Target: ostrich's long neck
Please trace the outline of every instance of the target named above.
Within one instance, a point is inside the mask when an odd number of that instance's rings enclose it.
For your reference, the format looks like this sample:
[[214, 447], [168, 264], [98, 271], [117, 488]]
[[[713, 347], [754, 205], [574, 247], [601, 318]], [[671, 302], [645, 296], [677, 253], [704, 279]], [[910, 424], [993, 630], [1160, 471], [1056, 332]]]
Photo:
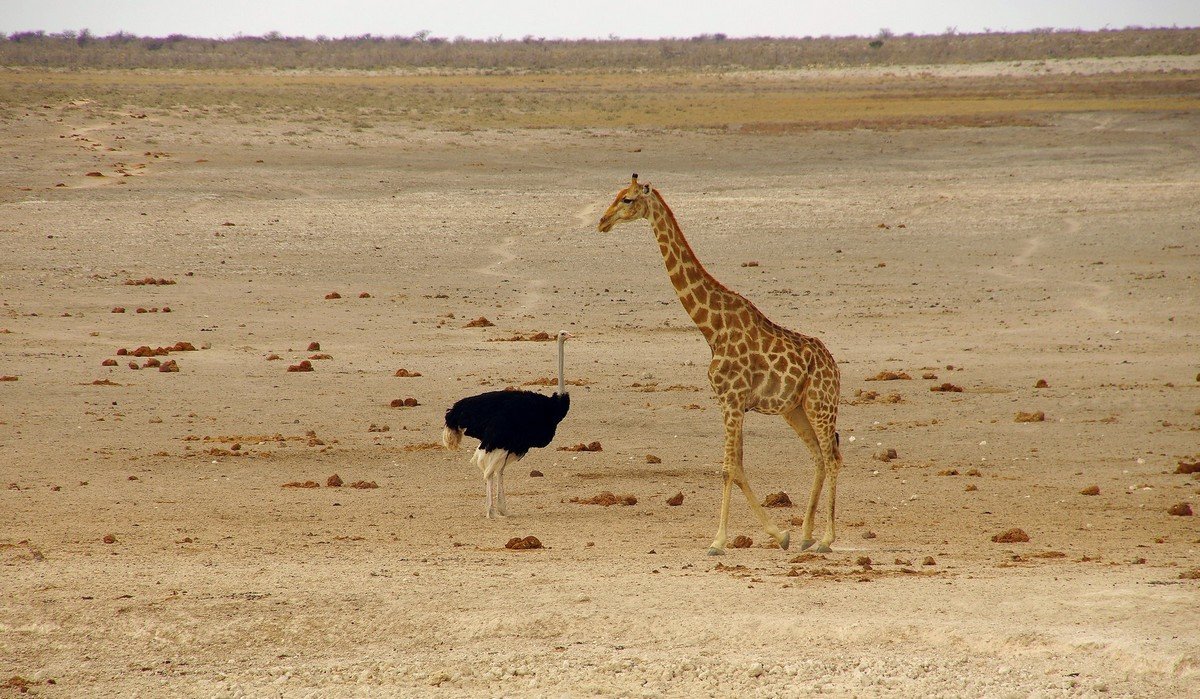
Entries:
[[566, 392], [565, 385], [564, 360], [564, 348], [565, 344], [564, 339], [560, 338], [558, 341], [558, 394], [563, 396]]
[[714, 336], [726, 325], [724, 314], [735, 309], [731, 307], [741, 298], [726, 288], [703, 267], [685, 238], [673, 214], [657, 190], [653, 190], [650, 219], [664, 260], [666, 270], [684, 308], [712, 347], [714, 342]]

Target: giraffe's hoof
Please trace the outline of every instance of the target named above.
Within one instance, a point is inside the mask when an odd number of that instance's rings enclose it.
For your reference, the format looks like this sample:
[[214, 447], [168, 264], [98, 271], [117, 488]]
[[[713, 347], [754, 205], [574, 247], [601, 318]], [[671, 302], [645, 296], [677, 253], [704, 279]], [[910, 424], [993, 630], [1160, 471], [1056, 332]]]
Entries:
[[779, 540], [779, 545], [782, 550], [786, 550], [789, 548], [790, 540], [790, 531], [783, 533], [781, 538]]
[[723, 548], [711, 547], [707, 550], [707, 555], [712, 556], [717, 556], [724, 555], [725, 552]]
[[817, 541], [810, 539], [804, 539], [800, 544], [800, 548], [799, 550], [803, 551], [808, 549], [812, 547]]
[[832, 551], [830, 545], [826, 543], [822, 543], [812, 550], [815, 552], [820, 553], [831, 553]]

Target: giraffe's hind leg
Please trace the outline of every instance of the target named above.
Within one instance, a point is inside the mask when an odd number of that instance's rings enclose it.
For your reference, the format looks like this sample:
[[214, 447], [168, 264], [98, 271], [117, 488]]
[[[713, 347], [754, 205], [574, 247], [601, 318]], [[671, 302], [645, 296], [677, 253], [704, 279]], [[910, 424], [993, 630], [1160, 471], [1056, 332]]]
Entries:
[[811, 547], [816, 543], [812, 534], [816, 510], [825, 479], [825, 462], [821, 445], [805, 411], [805, 407], [803, 403], [792, 410], [784, 414], [784, 418], [793, 428], [812, 453], [815, 464], [813, 481], [802, 527], [802, 539], [800, 545], [800, 550], [805, 550]]

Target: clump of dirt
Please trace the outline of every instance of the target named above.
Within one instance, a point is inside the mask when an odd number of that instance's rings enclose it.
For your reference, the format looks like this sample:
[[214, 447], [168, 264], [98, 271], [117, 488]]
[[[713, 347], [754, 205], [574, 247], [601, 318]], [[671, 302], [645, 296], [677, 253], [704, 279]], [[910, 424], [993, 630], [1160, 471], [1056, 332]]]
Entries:
[[365, 481], [361, 480], [350, 484], [348, 487], [358, 489], [376, 489], [380, 486], [374, 481]]
[[1033, 554], [1034, 558], [1054, 559], [1065, 558], [1067, 554], [1063, 553], [1064, 552], [1050, 550]]
[[938, 377], [936, 373], [930, 372], [926, 372], [922, 374], [922, 379], [927, 380], [936, 380]]
[[593, 497], [584, 499], [576, 497], [570, 499], [571, 503], [600, 505], [606, 507], [619, 504], [626, 506], [636, 505], [637, 501], [636, 497], [632, 495], [618, 496], [610, 491], [604, 491]]
[[930, 556], [927, 556], [923, 559], [922, 564], [924, 566], [935, 566], [936, 562], [934, 558]]
[[488, 341], [501, 342], [516, 342], [527, 341], [540, 342], [549, 341], [555, 339], [547, 333], [543, 331], [534, 333], [528, 335], [516, 334], [507, 338], [497, 338]]
[[888, 450], [878, 452], [872, 456], [873, 458], [884, 462], [889, 462], [898, 458], [898, 452], [893, 448], [886, 449]]
[[169, 348], [170, 351], [182, 352], [185, 351], [196, 351], [196, 347], [191, 343], [183, 341], [179, 341]]
[[886, 371], [881, 371], [873, 377], [866, 378], [865, 381], [881, 381], [904, 380], [911, 380], [911, 376], [902, 371], [897, 372], [884, 370]]
[[666, 500], [666, 502], [669, 506], [676, 507], [682, 505], [684, 498], [684, 494], [680, 491], [675, 495]]
[[948, 382], [935, 386], [931, 386], [929, 390], [933, 392], [963, 392], [962, 387]]
[[176, 280], [163, 278], [146, 277], [141, 279], [127, 279], [122, 283], [125, 285], [137, 286], [150, 285], [172, 285], [176, 284]]
[[180, 370], [176, 360], [170, 359], [160, 365], [157, 369], [161, 372], [179, 372]]
[[1168, 510], [1168, 515], [1179, 516], [1191, 516], [1194, 514], [1190, 504], [1183, 502], [1171, 506]]
[[1180, 459], [1175, 474], [1185, 474], [1200, 473], [1200, 460], [1193, 462], [1187, 462]]
[[0, 381], [8, 382], [11, 381], [17, 381], [19, 377], [12, 375], [4, 375], [0, 377]]
[[267, 361], [277, 361], [283, 358], [279, 355], [274, 353], [270, 353], [266, 358]]
[[117, 543], [117, 539], [114, 534], [109, 533], [104, 535], [102, 539], [103, 543], [108, 544], [112, 544]]
[[811, 553], [802, 553], [789, 560], [789, 563], [794, 564], [801, 564], [815, 560], [824, 560], [827, 558], [822, 555]]
[[321, 346], [319, 342], [314, 341], [309, 343], [307, 347], [307, 351], [314, 352], [321, 350]]
[[1045, 422], [1045, 415], [1043, 411], [1030, 412], [1018, 411], [1015, 415], [1015, 422], [1024, 422], [1028, 423], [1033, 422]]
[[137, 370], [141, 368], [136, 362], [132, 361], [128, 363], [128, 367], [133, 370]]
[[1196, 568], [1189, 571], [1181, 572], [1178, 577], [1181, 579], [1192, 580], [1200, 580], [1200, 568]]
[[108, 379], [99, 379], [91, 382], [92, 385], [111, 386], [120, 386], [121, 384], [112, 381]]
[[1050, 384], [1043, 378], [1036, 381], [1034, 388], [1048, 388]]
[[539, 539], [531, 535], [523, 538], [519, 537], [514, 537], [505, 544], [505, 549], [518, 550], [543, 549], [543, 546]]
[[860, 556], [856, 559], [855, 564], [861, 566], [865, 570], [872, 570], [872, 561], [870, 557], [866, 556]]
[[326, 487], [340, 487], [343, 485], [343, 481], [338, 474], [335, 473], [328, 477], [326, 483]]
[[1092, 485], [1087, 487], [1086, 487], [1079, 491], [1081, 495], [1090, 496], [1095, 496], [1100, 494], [1100, 489], [1098, 485]]
[[117, 360], [109, 358], [102, 361], [102, 366], [117, 366]]
[[587, 444], [580, 443], [567, 447], [559, 447], [557, 451], [578, 452], [596, 452], [603, 451], [601, 443], [597, 441], [594, 441]]
[[358, 298], [370, 298], [373, 296], [368, 292], [363, 291], [358, 294]]
[[662, 463], [662, 459], [656, 455], [650, 454], [646, 454], [645, 459], [646, 464], [658, 464]]
[[1029, 542], [1030, 538], [1026, 532], [1019, 528], [1014, 528], [993, 536], [991, 540], [998, 543], [1020, 543]]
[[142, 368], [152, 368], [159, 367], [163, 364], [160, 360], [154, 357], [150, 357], [142, 364]]
[[332, 360], [332, 355], [325, 353], [315, 353], [307, 357], [311, 360]]
[[477, 318], [470, 321], [465, 325], [463, 326], [464, 328], [487, 327], [493, 327], [495, 324], [483, 316]]
[[544, 477], [544, 473], [539, 470], [534, 469], [530, 471], [530, 477], [535, 477], [537, 478]]
[[325, 300], [331, 300], [338, 299], [342, 298], [340, 294], [336, 290], [325, 295]]
[[310, 372], [314, 370], [310, 360], [302, 360], [297, 364], [287, 366], [287, 372]]
[[730, 544], [731, 548], [749, 548], [753, 546], [753, 542], [750, 537], [743, 535], [737, 535]]
[[741, 267], [757, 267], [761, 264], [757, 261], [748, 261], [741, 263]]
[[414, 397], [407, 397], [405, 398], [400, 398], [394, 399], [389, 403], [389, 407], [397, 408], [410, 407], [415, 407], [419, 405], [419, 402]]
[[956, 469], [943, 469], [936, 474], [939, 476], [955, 476], [959, 475], [959, 471]]
[[307, 489], [318, 488], [321, 486], [315, 481], [310, 480], [305, 482], [296, 481], [283, 484], [281, 487], [286, 488], [300, 488]]
[[877, 534], [870, 530], [866, 530], [868, 531], [863, 532], [862, 537], [864, 539], [872, 539], [877, 538]]
[[420, 443], [414, 443], [406, 445], [402, 447], [403, 451], [423, 451], [443, 449], [444, 445], [438, 442], [422, 442]]
[[394, 376], [399, 377], [419, 377], [423, 375], [419, 372], [410, 371], [404, 368], [400, 368], [395, 372]]
[[367, 431], [371, 433], [375, 433], [390, 432], [390, 426], [386, 425], [381, 426], [371, 423]]
[[779, 492], [771, 493], [766, 496], [762, 504], [763, 507], [793, 507], [793, 504], [786, 492], [781, 491]]
[[112, 308], [111, 313], [120, 313], [122, 314], [126, 312], [126, 308], [118, 306]]

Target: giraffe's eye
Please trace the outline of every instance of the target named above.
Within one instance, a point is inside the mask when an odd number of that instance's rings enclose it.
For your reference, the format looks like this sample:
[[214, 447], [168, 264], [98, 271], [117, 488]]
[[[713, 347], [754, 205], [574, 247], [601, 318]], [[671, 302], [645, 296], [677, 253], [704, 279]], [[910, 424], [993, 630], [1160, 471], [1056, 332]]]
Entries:
[[634, 200], [630, 198], [622, 198], [622, 203], [627, 204], [631, 204]]

